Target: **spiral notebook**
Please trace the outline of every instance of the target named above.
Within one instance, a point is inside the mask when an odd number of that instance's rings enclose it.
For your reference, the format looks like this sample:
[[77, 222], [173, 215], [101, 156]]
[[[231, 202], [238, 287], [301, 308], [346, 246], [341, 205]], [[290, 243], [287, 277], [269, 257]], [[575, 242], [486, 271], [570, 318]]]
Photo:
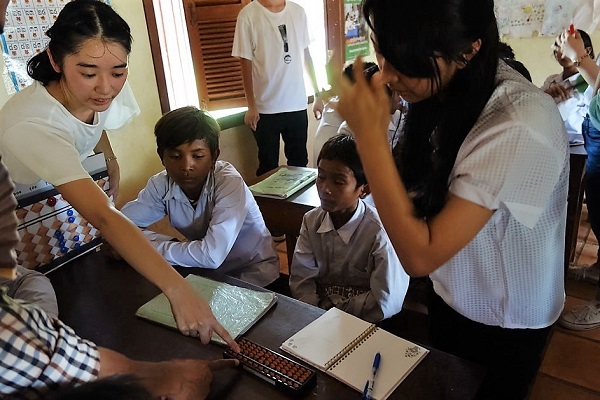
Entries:
[[430, 351], [427, 349], [392, 334], [372, 324], [336, 308], [332, 308], [284, 342], [280, 348], [332, 376], [362, 393], [367, 381], [371, 376], [373, 360], [377, 351], [382, 355], [374, 386], [372, 399], [377, 400], [385, 400]]

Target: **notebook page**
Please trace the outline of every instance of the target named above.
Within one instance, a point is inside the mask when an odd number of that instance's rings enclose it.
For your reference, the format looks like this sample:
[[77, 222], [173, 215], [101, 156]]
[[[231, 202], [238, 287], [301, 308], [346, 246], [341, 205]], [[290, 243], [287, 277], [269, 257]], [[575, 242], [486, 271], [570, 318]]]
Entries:
[[377, 400], [385, 400], [423, 358], [429, 351], [424, 348], [381, 329], [377, 329], [362, 343], [330, 369], [330, 374], [362, 393], [366, 382], [371, 376], [374, 357], [378, 351], [381, 355], [381, 359], [374, 386], [372, 399]]
[[334, 307], [330, 309], [325, 313], [295, 334], [281, 345], [281, 349], [290, 353], [323, 370], [326, 363], [335, 356], [351, 342], [372, 325], [369, 323], [344, 312]]

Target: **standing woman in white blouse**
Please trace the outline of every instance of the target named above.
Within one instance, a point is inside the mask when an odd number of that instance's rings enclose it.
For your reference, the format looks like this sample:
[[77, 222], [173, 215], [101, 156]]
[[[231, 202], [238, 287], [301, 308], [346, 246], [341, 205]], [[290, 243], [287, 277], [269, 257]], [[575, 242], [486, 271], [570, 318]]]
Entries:
[[128, 59], [132, 41], [129, 26], [111, 7], [98, 0], [76, 0], [66, 4], [47, 34], [50, 38], [48, 48], [28, 61], [28, 72], [35, 81], [32, 85], [14, 95], [0, 110], [0, 155], [15, 183], [33, 184], [42, 179], [54, 185], [57, 190], [80, 214], [100, 231], [102, 235], [123, 257], [133, 267], [162, 290], [169, 299], [179, 329], [184, 334], [201, 338], [207, 344], [213, 331], [234, 348], [238, 347], [224, 328], [217, 322], [207, 302], [196, 295], [191, 287], [151, 246], [138, 228], [119, 212], [82, 166], [81, 162], [94, 150], [105, 154], [111, 180], [111, 193], [115, 193], [116, 161], [104, 129], [110, 106], [123, 87], [128, 73]]
[[[430, 332], [433, 346], [484, 365], [488, 372], [480, 394], [481, 399], [524, 399], [539, 366], [551, 325], [559, 318], [564, 302], [564, 253], [569, 153], [564, 127], [553, 100], [498, 58], [499, 37], [492, 0], [363, 0], [363, 11], [372, 29], [372, 39], [381, 72], [368, 83], [363, 76], [362, 60], [355, 62], [355, 85], [340, 77], [334, 85], [339, 98], [337, 109], [352, 129], [379, 214], [404, 268], [412, 276], [430, 276], [434, 288], [429, 306]], [[388, 143], [389, 103], [385, 84], [410, 103], [400, 141], [392, 153]]]

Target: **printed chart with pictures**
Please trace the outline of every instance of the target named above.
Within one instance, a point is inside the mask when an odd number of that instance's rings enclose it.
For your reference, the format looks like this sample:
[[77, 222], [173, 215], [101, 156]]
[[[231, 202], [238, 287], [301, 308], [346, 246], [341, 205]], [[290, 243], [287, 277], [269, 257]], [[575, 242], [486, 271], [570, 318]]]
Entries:
[[572, 23], [577, 27], [589, 33], [594, 31], [600, 21], [600, 0], [494, 0], [494, 7], [499, 29], [501, 36], [513, 37], [554, 36], [558, 35]]
[[[8, 94], [12, 94], [27, 86], [32, 82], [26, 71], [26, 63], [31, 57], [45, 49], [50, 39], [44, 34], [53, 23], [62, 9], [70, 0], [10, 0], [7, 10], [4, 32], [0, 37], [4, 59], [3, 80]], [[106, 4], [110, 4], [110, 0], [106, 0]]]

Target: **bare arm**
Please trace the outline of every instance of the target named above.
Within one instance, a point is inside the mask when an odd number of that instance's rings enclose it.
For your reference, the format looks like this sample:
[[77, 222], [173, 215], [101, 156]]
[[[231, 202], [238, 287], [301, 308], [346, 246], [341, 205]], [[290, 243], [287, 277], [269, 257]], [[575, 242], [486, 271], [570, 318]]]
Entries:
[[94, 149], [94, 153], [103, 153], [105, 158], [109, 177], [109, 184], [110, 186], [107, 195], [112, 196], [115, 203], [117, 199], [120, 181], [120, 169], [109, 139], [106, 131], [103, 131], [99, 141]]
[[203, 343], [209, 343], [212, 331], [219, 335], [235, 350], [240, 349], [225, 329], [218, 323], [206, 301], [197, 296], [191, 287], [158, 253], [149, 243], [138, 228], [114, 207], [105, 194], [91, 178], [78, 180], [57, 186], [57, 190], [80, 214], [100, 231], [104, 237], [127, 262], [151, 282], [158, 286], [169, 299], [179, 330], [186, 335], [194, 335], [198, 333]]
[[245, 115], [244, 119], [244, 123], [250, 127], [255, 132], [259, 118], [259, 114], [257, 109], [253, 86], [252, 69], [252, 61], [241, 57], [240, 61], [241, 65], [242, 75], [244, 90], [246, 98], [248, 105], [248, 110]]
[[319, 93], [319, 89], [316, 77], [314, 66], [310, 52], [308, 46], [304, 51], [304, 67], [308, 75], [315, 94], [315, 100], [313, 104], [313, 112], [316, 119], [319, 120], [321, 119], [324, 106], [322, 101], [319, 99], [318, 101]]
[[557, 39], [556, 41], [560, 46], [563, 55], [573, 61], [580, 60], [580, 64], [577, 68], [579, 72], [589, 85], [595, 85], [597, 79], [600, 71], [600, 67], [596, 63], [591, 57], [585, 57], [586, 54], [589, 54], [590, 49], [586, 49], [580, 34], [577, 30], [573, 33], [569, 33], [566, 29]]
[[237, 365], [239, 361], [231, 359], [215, 360], [211, 361], [190, 359], [172, 360], [160, 362], [149, 362], [133, 360], [119, 353], [106, 348], [100, 348], [100, 368], [99, 379], [118, 374], [130, 374], [139, 377], [142, 385], [158, 398], [165, 398], [177, 400], [205, 399], [209, 392], [212, 379], [212, 371]]
[[338, 73], [335, 80], [336, 90], [339, 96], [336, 109], [348, 123], [354, 133], [357, 145], [369, 184], [383, 224], [405, 270], [412, 276], [424, 276], [435, 270], [461, 250], [482, 228], [491, 217], [493, 211], [461, 198], [451, 195], [440, 213], [435, 217], [427, 221], [417, 217], [412, 203], [398, 172], [387, 141], [387, 128], [389, 121], [389, 101], [383, 85], [376, 74], [369, 85], [363, 74], [362, 60], [358, 59], [355, 65], [356, 84], [352, 84]]

